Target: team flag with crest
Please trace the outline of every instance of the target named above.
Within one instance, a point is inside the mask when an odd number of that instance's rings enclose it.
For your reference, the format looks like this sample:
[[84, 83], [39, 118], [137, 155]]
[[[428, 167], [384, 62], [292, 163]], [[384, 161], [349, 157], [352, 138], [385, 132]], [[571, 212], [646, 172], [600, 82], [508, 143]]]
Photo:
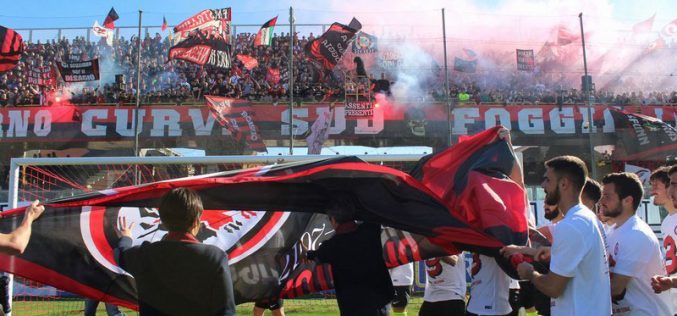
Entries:
[[614, 120], [617, 138], [616, 151], [619, 158], [626, 161], [641, 160], [664, 160], [667, 155], [673, 155], [677, 150], [677, 129], [674, 127], [656, 118], [640, 114], [623, 111], [615, 109], [609, 109]]
[[352, 52], [355, 54], [363, 54], [376, 53], [378, 52], [377, 41], [377, 37], [364, 32], [360, 31], [356, 36], [353, 42], [352, 47]]
[[272, 43], [273, 34], [276, 23], [278, 17], [277, 16], [272, 19], [266, 22], [260, 29], [257, 33], [254, 42], [254, 46], [270, 46]]
[[0, 26], [0, 44], [2, 45], [0, 49], [0, 73], [14, 69], [18, 64], [24, 49], [24, 47], [21, 35], [13, 30], [2, 26]]
[[[497, 138], [498, 127], [469, 138], [447, 150], [422, 160], [411, 175], [388, 167], [367, 163], [355, 157], [334, 157], [230, 171], [134, 186], [116, 188], [48, 202], [43, 216], [33, 224], [31, 241], [23, 255], [15, 256], [0, 255], [0, 269], [71, 292], [114, 304], [136, 308], [135, 280], [115, 263], [113, 251], [119, 241], [113, 229], [120, 216], [135, 224], [133, 234], [135, 244], [158, 241], [168, 232], [160, 222], [156, 207], [161, 197], [172, 188], [187, 187], [195, 189], [201, 197], [205, 209], [197, 239], [228, 252], [237, 303], [272, 297], [290, 298], [333, 288], [328, 265], [307, 264], [303, 259], [305, 249], [315, 249], [332, 234], [326, 216], [322, 213], [337, 201], [353, 204], [357, 220], [381, 224], [387, 227], [382, 233], [383, 253], [388, 265], [392, 266], [465, 250], [496, 256], [502, 246], [509, 243], [526, 244], [525, 191], [509, 179], [515, 159], [509, 144]], [[9, 232], [24, 209], [6, 211], [0, 225], [0, 231]], [[491, 188], [480, 183], [491, 183]]]

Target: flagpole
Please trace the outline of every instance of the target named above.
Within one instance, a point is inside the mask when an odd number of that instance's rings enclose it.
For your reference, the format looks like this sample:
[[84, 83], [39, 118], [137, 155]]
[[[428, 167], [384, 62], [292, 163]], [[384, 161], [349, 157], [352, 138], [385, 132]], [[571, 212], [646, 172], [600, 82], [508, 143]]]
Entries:
[[445, 97], [447, 108], [447, 125], [448, 133], [447, 146], [450, 147], [452, 142], [452, 107], [449, 96], [449, 88], [448, 65], [446, 36], [445, 13], [445, 8], [442, 8], [442, 18], [443, 38], [444, 60], [445, 82]]
[[134, 122], [135, 130], [134, 155], [138, 157], [139, 155], [139, 121], [140, 97], [141, 71], [141, 39], [142, 17], [142, 12], [143, 11], [139, 10], [139, 14], [137, 51], [137, 74], [136, 97], [136, 105], [134, 115], [134, 120], [137, 120]]
[[290, 41], [290, 45], [288, 69], [289, 82], [288, 86], [289, 100], [289, 127], [290, 136], [289, 151], [289, 155], [293, 155], [293, 147], [294, 135], [292, 119], [293, 119], [293, 101], [294, 103], [293, 94], [294, 90], [293, 69], [293, 65], [294, 39], [293, 35], [294, 29], [294, 22], [293, 9], [290, 5], [289, 14], [290, 29], [289, 33]]
[[579, 19], [581, 36], [583, 54], [584, 70], [584, 79], [582, 80], [584, 93], [588, 107], [588, 120], [589, 142], [590, 159], [591, 169], [591, 177], [597, 181], [597, 171], [594, 152], [593, 136], [594, 128], [593, 105], [590, 97], [591, 81], [588, 85], [588, 74], [586, 53], [583, 23], [582, 17], [583, 13], [582, 12], [578, 15]]
[[[141, 40], [142, 18], [142, 10], [139, 10], [139, 16], [137, 46], [137, 75], [136, 98], [136, 105], [134, 113], [134, 121], [135, 133], [134, 150], [134, 154], [136, 157], [140, 156], [139, 149], [139, 126], [144, 121], [139, 119], [140, 100], [141, 78]], [[139, 166], [135, 165], [135, 176], [134, 183], [137, 184], [139, 180], [138, 167]]]

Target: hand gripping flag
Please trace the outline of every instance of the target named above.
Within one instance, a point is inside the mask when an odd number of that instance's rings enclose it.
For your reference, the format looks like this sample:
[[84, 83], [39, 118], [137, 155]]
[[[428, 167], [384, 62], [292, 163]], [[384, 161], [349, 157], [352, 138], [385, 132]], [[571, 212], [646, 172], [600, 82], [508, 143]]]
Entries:
[[115, 27], [114, 22], [119, 19], [119, 17], [114, 8], [112, 7], [108, 14], [104, 20], [104, 27], [108, 29], [114, 29]]
[[21, 35], [17, 33], [12, 29], [6, 28], [0, 25], [0, 73], [14, 69], [18, 64], [24, 49], [23, 43]]
[[[178, 179], [137, 186], [117, 188], [49, 202], [42, 217], [33, 224], [33, 234], [26, 252], [19, 256], [0, 256], [0, 269], [72, 292], [104, 301], [135, 308], [136, 300], [133, 278], [118, 267], [113, 257], [113, 249], [118, 241], [113, 228], [120, 215], [136, 223], [133, 234], [136, 243], [158, 241], [166, 232], [154, 207], [165, 193], [175, 187], [191, 187], [201, 195], [205, 209], [197, 239], [221, 248], [229, 254], [237, 303], [273, 296], [292, 297], [332, 288], [331, 277], [326, 265], [306, 265], [301, 259], [305, 248], [313, 249], [330, 236], [325, 216], [321, 214], [338, 200], [353, 204], [356, 219], [380, 224], [395, 229], [384, 231], [384, 253], [390, 266], [461, 250], [470, 250], [494, 256], [502, 245], [520, 240], [520, 220], [513, 224], [510, 210], [499, 214], [508, 218], [489, 219], [479, 214], [473, 223], [466, 222], [459, 215], [497, 210], [497, 200], [481, 207], [463, 208], [450, 202], [462, 203], [464, 199], [482, 204], [489, 195], [493, 200], [507, 199], [504, 208], [520, 204], [505, 194], [524, 194], [505, 184], [481, 194], [482, 186], [476, 183], [482, 181], [509, 171], [510, 149], [504, 141], [494, 142], [496, 131], [477, 135], [447, 151], [421, 162], [423, 184], [404, 172], [382, 166], [366, 163], [355, 157], [324, 158]], [[24, 210], [8, 210], [0, 223], [0, 230], [7, 233]], [[453, 181], [453, 186], [439, 182], [444, 175]], [[257, 210], [276, 210], [292, 212], [261, 212]], [[461, 191], [444, 192], [444, 188]], [[428, 172], [444, 172], [434, 176]], [[452, 160], [457, 153], [460, 161]], [[496, 180], [508, 181], [504, 176]], [[442, 166], [446, 161], [453, 166]]]
[[260, 29], [257, 33], [254, 40], [254, 46], [270, 46], [272, 43], [272, 39], [275, 25], [277, 20], [277, 15], [276, 17], [266, 22]]

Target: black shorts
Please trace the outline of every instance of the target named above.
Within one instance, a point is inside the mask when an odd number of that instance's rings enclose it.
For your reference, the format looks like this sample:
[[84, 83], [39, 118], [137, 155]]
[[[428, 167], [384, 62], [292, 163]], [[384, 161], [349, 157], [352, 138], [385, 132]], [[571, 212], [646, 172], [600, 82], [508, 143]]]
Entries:
[[283, 300], [281, 299], [263, 299], [255, 302], [255, 307], [262, 308], [262, 309], [275, 310], [279, 309], [283, 307]]
[[425, 301], [422, 303], [418, 316], [435, 316], [458, 315], [465, 315], [465, 300], [447, 300], [449, 301], [429, 302]]
[[411, 290], [411, 286], [396, 286], [394, 287], [395, 291], [395, 294], [391, 303], [392, 307], [403, 308], [405, 308], [408, 304], [410, 296]]

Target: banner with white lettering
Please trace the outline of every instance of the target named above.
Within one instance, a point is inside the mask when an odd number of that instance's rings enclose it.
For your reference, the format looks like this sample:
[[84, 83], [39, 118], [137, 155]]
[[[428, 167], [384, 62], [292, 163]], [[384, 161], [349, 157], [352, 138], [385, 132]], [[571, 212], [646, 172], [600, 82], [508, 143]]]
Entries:
[[653, 117], [640, 114], [627, 112], [613, 109], [611, 111], [617, 131], [617, 143], [615, 155], [620, 160], [634, 160], [638, 159], [647, 160], [665, 160], [665, 155], [674, 155], [677, 151], [677, 129], [669, 124]]
[[[66, 106], [52, 107], [0, 108], [0, 144], [23, 141], [49, 143], [128, 140], [134, 138], [134, 107], [101, 106]], [[568, 141], [572, 144], [589, 139], [588, 107], [564, 106], [560, 111], [556, 105], [521, 105], [501, 106], [479, 105], [454, 108], [451, 118], [453, 136], [472, 135], [497, 125], [502, 125], [512, 130], [513, 144], [523, 146], [548, 146]], [[444, 104], [429, 104], [421, 108], [416, 115], [411, 115], [411, 107], [403, 104], [392, 104], [373, 108], [373, 115], [369, 118], [352, 118], [347, 116], [345, 104], [336, 104], [333, 124], [327, 129], [330, 139], [351, 139], [367, 135], [381, 139], [415, 139], [420, 144], [422, 134], [427, 138], [446, 138], [449, 134], [446, 108]], [[139, 127], [142, 141], [213, 139], [223, 139], [223, 135], [232, 135], [228, 128], [220, 126], [211, 115], [208, 107], [200, 105], [192, 106], [143, 106], [138, 112], [143, 124]], [[329, 104], [309, 104], [292, 109], [291, 122], [289, 109], [271, 104], [251, 104], [256, 113], [256, 125], [260, 137], [267, 140], [288, 140], [290, 131], [300, 138], [307, 135], [318, 115], [329, 110]], [[617, 127], [609, 108], [597, 105], [593, 110], [595, 134], [605, 137], [610, 145], [615, 144]], [[642, 106], [643, 115], [660, 118], [670, 126], [675, 126], [677, 108], [669, 106]]]
[[55, 72], [52, 66], [46, 66], [42, 67], [28, 67], [27, 78], [28, 83], [41, 86], [55, 86], [56, 84]]
[[75, 62], [57, 62], [58, 69], [64, 81], [69, 82], [75, 82], [92, 81], [99, 80], [99, 65], [98, 58], [93, 59]]
[[517, 70], [524, 71], [533, 71], [535, 66], [534, 55], [534, 50], [525, 50], [517, 49], [516, 52], [517, 66]]

